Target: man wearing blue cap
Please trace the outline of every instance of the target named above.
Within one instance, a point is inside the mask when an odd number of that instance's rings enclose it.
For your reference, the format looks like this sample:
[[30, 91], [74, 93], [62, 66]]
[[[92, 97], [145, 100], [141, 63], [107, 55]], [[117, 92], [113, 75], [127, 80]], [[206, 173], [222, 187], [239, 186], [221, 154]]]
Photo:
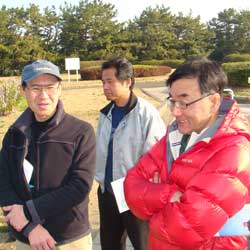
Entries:
[[55, 249], [64, 250], [68, 249], [81, 250], [92, 250], [92, 243], [88, 215], [88, 195], [92, 184], [95, 167], [95, 138], [94, 131], [91, 125], [75, 118], [65, 112], [62, 103], [59, 99], [61, 92], [61, 76], [57, 66], [48, 61], [38, 60], [24, 67], [22, 74], [22, 90], [29, 106], [8, 130], [4, 138], [0, 156], [0, 204], [5, 214], [5, 219], [17, 241], [16, 246], [18, 250], [30, 249], [35, 250], [50, 250]]

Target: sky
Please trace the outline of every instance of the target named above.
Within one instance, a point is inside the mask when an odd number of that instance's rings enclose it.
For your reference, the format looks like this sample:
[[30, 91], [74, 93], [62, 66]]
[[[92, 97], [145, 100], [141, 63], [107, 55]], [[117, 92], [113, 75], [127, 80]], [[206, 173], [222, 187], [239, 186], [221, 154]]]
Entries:
[[[126, 21], [132, 19], [136, 16], [139, 17], [142, 12], [145, 8], [150, 6], [154, 8], [157, 5], [163, 5], [170, 8], [171, 13], [176, 14], [180, 12], [187, 16], [191, 11], [193, 17], [200, 16], [202, 22], [206, 22], [217, 16], [217, 14], [225, 9], [233, 8], [239, 11], [242, 10], [250, 10], [250, 0], [210, 0], [206, 1], [198, 0], [103, 0], [103, 2], [110, 3], [114, 5], [118, 12], [117, 18], [119, 22]], [[10, 0], [8, 1], [4, 0], [0, 0], [0, 6], [5, 5], [8, 7], [28, 7], [30, 2], [40, 6], [41, 10], [47, 6], [51, 7], [53, 5], [57, 8], [64, 5], [65, 0], [55, 0], [51, 1], [45, 0]], [[76, 5], [79, 3], [79, 0], [71, 0], [66, 2]]]

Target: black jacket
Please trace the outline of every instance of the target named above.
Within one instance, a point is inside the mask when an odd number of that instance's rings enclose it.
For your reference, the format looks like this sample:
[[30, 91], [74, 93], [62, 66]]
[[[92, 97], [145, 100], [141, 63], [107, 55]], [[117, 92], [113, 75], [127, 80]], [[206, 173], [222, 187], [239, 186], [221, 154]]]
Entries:
[[[37, 165], [34, 174], [35, 189], [32, 194], [24, 175], [23, 164], [24, 159], [27, 154], [30, 134], [30, 126], [33, 114], [29, 107], [9, 129], [4, 138], [2, 149], [0, 153], [0, 205], [23, 204], [28, 211], [33, 224], [41, 223], [59, 244], [74, 240], [83, 236], [90, 232], [88, 216], [88, 195], [92, 185], [95, 168], [95, 138], [94, 131], [91, 125], [75, 118], [64, 112], [62, 103], [59, 101], [56, 113], [53, 118], [49, 123], [48, 129], [39, 137], [37, 145]], [[24, 242], [28, 242], [23, 232], [19, 233], [12, 228], [16, 238]]]

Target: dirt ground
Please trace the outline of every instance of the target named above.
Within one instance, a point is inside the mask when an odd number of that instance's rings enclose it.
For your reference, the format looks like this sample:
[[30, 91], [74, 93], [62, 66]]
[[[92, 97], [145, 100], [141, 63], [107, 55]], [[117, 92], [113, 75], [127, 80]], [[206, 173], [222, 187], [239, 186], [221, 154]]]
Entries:
[[[96, 80], [96, 82], [64, 83], [64, 87], [61, 98], [64, 104], [65, 110], [69, 113], [79, 118], [87, 121], [92, 124], [95, 129], [98, 121], [99, 111], [107, 102], [103, 94], [102, 89], [101, 82]], [[149, 87], [159, 86], [159, 84], [163, 86], [165, 85], [161, 83], [164, 82], [165, 77], [161, 77], [159, 78], [150, 78], [146, 80], [139, 80], [138, 83], [139, 88], [135, 86], [134, 92], [139, 96], [143, 97], [148, 100], [154, 105], [158, 108], [160, 108], [163, 117], [167, 115], [164, 106], [162, 109], [162, 104], [156, 101], [144, 93], [139, 89], [143, 87]], [[90, 221], [94, 233], [98, 229], [99, 225], [99, 219], [96, 190], [97, 188], [97, 184], [98, 183], [94, 182], [93, 187], [90, 194], [89, 211]], [[0, 117], [0, 143], [7, 129], [10, 125], [21, 114], [17, 111], [6, 117]], [[0, 233], [0, 250], [15, 249], [14, 242], [7, 243], [6, 241], [8, 237], [4, 233]], [[79, 84], [81, 85], [81, 88], [78, 88]]]

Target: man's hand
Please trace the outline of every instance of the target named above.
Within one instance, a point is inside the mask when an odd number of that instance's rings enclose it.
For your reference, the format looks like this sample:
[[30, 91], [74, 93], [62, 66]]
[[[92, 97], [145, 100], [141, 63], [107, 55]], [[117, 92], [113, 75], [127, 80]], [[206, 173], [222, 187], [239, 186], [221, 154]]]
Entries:
[[170, 200], [170, 202], [180, 202], [180, 197], [181, 197], [183, 193], [179, 191], [178, 191], [174, 193]]
[[2, 207], [3, 210], [8, 213], [5, 218], [5, 221], [9, 223], [13, 228], [19, 232], [26, 226], [29, 222], [25, 216], [23, 209], [23, 206], [21, 205], [13, 204], [15, 205], [6, 206]]
[[56, 242], [46, 229], [41, 225], [39, 224], [29, 233], [28, 238], [31, 249], [32, 250], [41, 250], [39, 249], [46, 250], [54, 250]]
[[[153, 178], [151, 178], [148, 180], [152, 183], [156, 184], [160, 184], [161, 182], [161, 180], [160, 175], [158, 171], [154, 172]], [[183, 193], [179, 191], [178, 191], [174, 193], [170, 200], [170, 202], [180, 202], [180, 197], [181, 197]]]
[[151, 177], [149, 180], [151, 183], [160, 184], [161, 182], [161, 180], [160, 175], [158, 171], [156, 171], [155, 173], [154, 171], [154, 175], [152, 179]]

